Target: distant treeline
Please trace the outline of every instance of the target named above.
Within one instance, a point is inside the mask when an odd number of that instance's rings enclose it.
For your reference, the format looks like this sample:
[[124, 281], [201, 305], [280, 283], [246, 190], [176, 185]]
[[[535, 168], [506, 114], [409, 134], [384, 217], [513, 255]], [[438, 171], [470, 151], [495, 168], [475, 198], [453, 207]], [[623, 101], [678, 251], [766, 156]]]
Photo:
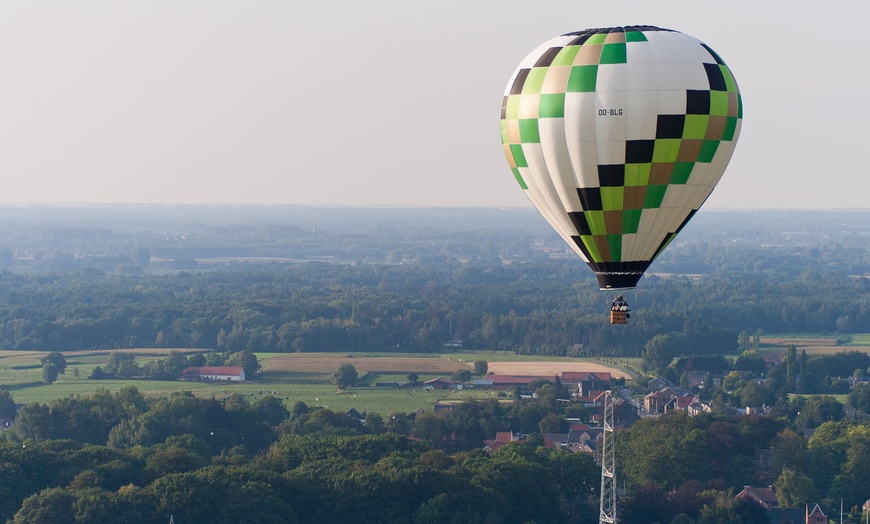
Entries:
[[447, 342], [461, 340], [465, 349], [497, 349], [545, 355], [613, 355], [640, 356], [646, 343], [658, 333], [683, 333], [688, 353], [713, 354], [737, 350], [739, 332], [870, 332], [870, 280], [851, 277], [842, 270], [808, 267], [806, 258], [778, 268], [758, 257], [752, 266], [724, 248], [719, 254], [706, 250], [705, 256], [718, 259], [720, 269], [697, 279], [645, 277], [636, 291], [626, 294], [634, 311], [628, 326], [610, 326], [607, 317], [611, 296], [598, 290], [588, 269], [577, 260], [550, 260], [510, 264], [445, 262], [433, 265], [298, 263], [265, 268], [243, 265], [229, 270], [163, 275], [120, 276], [93, 269], [25, 275], [0, 272], [0, 349], [78, 350], [141, 347], [213, 348], [223, 351], [374, 351], [435, 352]]

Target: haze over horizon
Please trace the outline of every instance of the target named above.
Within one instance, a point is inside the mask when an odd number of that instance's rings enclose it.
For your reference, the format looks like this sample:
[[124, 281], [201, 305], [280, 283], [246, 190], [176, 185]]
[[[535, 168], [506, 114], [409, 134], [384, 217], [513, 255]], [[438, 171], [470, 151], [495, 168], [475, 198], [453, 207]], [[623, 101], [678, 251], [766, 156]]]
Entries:
[[870, 86], [870, 74], [856, 63], [863, 45], [863, 23], [870, 6], [838, 0], [826, 3], [739, 0], [718, 6], [682, 0], [610, 3], [543, 2], [533, 9], [519, 1], [441, 2], [436, 5], [408, 4], [392, 0], [298, 4], [273, 0], [249, 2], [211, 1], [117, 3], [108, 0], [48, 1], [37, 3], [7, 3], [0, 7], [0, 65], [5, 77], [0, 86], [0, 172], [5, 183], [0, 205], [110, 203], [224, 204], [420, 207], [531, 207], [506, 165], [499, 138], [499, 110], [505, 86], [518, 62], [542, 42], [559, 34], [591, 27], [646, 24], [679, 30], [706, 42], [722, 56], [736, 75], [746, 108], [741, 135], [731, 164], [704, 209], [868, 209], [866, 166], [859, 158], [870, 110], [860, 97]]

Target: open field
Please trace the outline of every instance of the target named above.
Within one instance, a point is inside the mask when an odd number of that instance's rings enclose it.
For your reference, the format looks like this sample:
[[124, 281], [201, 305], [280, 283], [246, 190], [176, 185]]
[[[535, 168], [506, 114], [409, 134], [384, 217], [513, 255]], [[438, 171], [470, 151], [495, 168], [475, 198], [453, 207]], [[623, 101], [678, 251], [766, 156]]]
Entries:
[[761, 337], [762, 348], [768, 350], [780, 350], [785, 351], [788, 345], [793, 345], [800, 351], [806, 351], [808, 355], [834, 354], [839, 352], [858, 351], [870, 353], [870, 334], [854, 334], [835, 337], [828, 335], [795, 334], [791, 335], [774, 335]]
[[850, 341], [846, 344], [847, 346], [856, 345], [870, 346], [870, 333], [866, 333], [864, 334], [858, 334], [852, 335]]
[[152, 397], [163, 396], [183, 391], [190, 391], [198, 397], [223, 399], [233, 394], [241, 394], [251, 403], [267, 395], [281, 399], [288, 408], [300, 401], [310, 406], [323, 406], [341, 412], [354, 408], [384, 415], [394, 413], [410, 413], [421, 409], [431, 412], [436, 401], [442, 398], [467, 398], [469, 393], [443, 391], [433, 392], [416, 391], [398, 388], [356, 388], [341, 392], [329, 384], [289, 383], [282, 381], [273, 381], [267, 378], [256, 381], [239, 384], [217, 383], [192, 383], [169, 381], [131, 380], [112, 380], [96, 381], [68, 379], [64, 378], [51, 385], [32, 383], [20, 388], [14, 387], [9, 388], [17, 403], [47, 402], [72, 395], [88, 395], [98, 388], [116, 391], [128, 386], [134, 386], [146, 396]]
[[420, 356], [367, 355], [363, 354], [352, 356], [335, 356], [327, 354], [300, 354], [280, 354], [263, 358], [269, 363], [265, 368], [269, 372], [287, 371], [293, 373], [329, 374], [345, 363], [352, 364], [362, 377], [364, 373], [379, 374], [387, 373], [404, 374], [415, 372], [422, 376], [427, 375], [447, 376], [462, 368], [473, 370], [474, 360], [487, 360], [490, 373], [509, 375], [527, 375], [554, 376], [566, 371], [609, 371], [617, 378], [630, 378], [628, 373], [613, 367], [598, 363], [566, 358], [557, 359], [550, 357], [545, 360], [541, 357], [515, 356], [515, 360], [508, 360], [507, 355], [499, 354], [500, 360], [490, 360], [491, 353]]
[[[53, 385], [43, 385], [40, 360], [47, 352], [25, 351], [0, 351], [0, 385], [9, 390], [18, 403], [45, 402], [73, 395], [86, 395], [101, 387], [114, 392], [126, 386], [134, 386], [147, 396], [160, 396], [182, 391], [190, 391], [200, 397], [224, 398], [232, 394], [241, 394], [252, 402], [268, 394], [281, 399], [289, 407], [300, 400], [311, 406], [322, 405], [337, 411], [345, 411], [354, 408], [383, 414], [408, 413], [419, 410], [432, 411], [436, 400], [462, 400], [473, 397], [491, 398], [497, 393], [483, 390], [443, 391], [424, 391], [420, 389], [382, 387], [359, 387], [339, 392], [329, 382], [329, 377], [341, 364], [350, 363], [357, 369], [361, 380], [373, 385], [378, 382], [406, 382], [408, 372], [418, 373], [421, 382], [438, 376], [447, 377], [459, 369], [473, 369], [474, 360], [486, 360], [493, 373], [524, 375], [555, 375], [564, 371], [598, 371], [606, 368], [601, 364], [565, 358], [519, 356], [504, 352], [438, 354], [434, 355], [373, 353], [307, 353], [257, 353], [263, 368], [262, 375], [255, 381], [243, 383], [218, 383], [144, 380], [86, 380], [96, 366], [105, 364], [112, 350], [98, 351], [66, 352], [67, 370]], [[168, 353], [171, 349], [135, 349], [126, 351], [137, 355], [136, 360], [140, 363]], [[612, 368], [613, 376], [624, 376], [620, 370]], [[198, 351], [187, 349], [177, 350], [191, 355]]]
[[436, 374], [449, 375], [462, 368], [473, 369], [473, 364], [469, 362], [462, 362], [438, 355], [428, 357], [386, 356], [360, 354], [356, 356], [338, 356], [331, 354], [293, 354], [274, 354], [264, 359], [269, 363], [265, 368], [269, 371], [282, 371], [331, 373], [346, 363], [352, 364], [360, 375], [367, 372], [387, 372], [402, 373], [415, 372], [419, 374]]
[[805, 346], [811, 345], [821, 347], [835, 346], [839, 344], [837, 338], [813, 337], [807, 337], [793, 336], [791, 337], [761, 337], [762, 343], [780, 346], [786, 346], [790, 344]]
[[594, 372], [609, 371], [614, 378], [631, 378], [628, 374], [618, 369], [606, 365], [588, 362], [574, 361], [568, 362], [494, 362], [489, 364], [489, 370], [495, 374], [514, 375], [555, 376], [567, 371], [589, 371]]

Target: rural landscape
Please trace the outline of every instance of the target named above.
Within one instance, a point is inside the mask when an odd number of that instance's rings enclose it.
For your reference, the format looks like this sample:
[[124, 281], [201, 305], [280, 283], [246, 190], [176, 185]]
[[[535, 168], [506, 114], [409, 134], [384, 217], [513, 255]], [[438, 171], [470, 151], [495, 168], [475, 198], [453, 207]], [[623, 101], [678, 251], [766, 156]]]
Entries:
[[[362, 210], [354, 213], [356, 229], [346, 229], [340, 211], [311, 208], [170, 209], [156, 222], [148, 209], [134, 207], [65, 215], [63, 210], [0, 209], [0, 233], [8, 240], [0, 280], [0, 363], [1, 517], [9, 522], [225, 522], [245, 518], [260, 522], [335, 522], [352, 513], [358, 522], [592, 522], [598, 518], [601, 485], [602, 393], [613, 391], [620, 522], [793, 522], [811, 507], [833, 517], [843, 499], [845, 522], [861, 522], [870, 472], [870, 442], [865, 431], [870, 405], [870, 252], [861, 212], [820, 213], [798, 221], [790, 213], [766, 212], [760, 228], [757, 213], [727, 213], [694, 222], [628, 298], [632, 304], [632, 322], [618, 327], [606, 322], [610, 301], [542, 223], [530, 222], [525, 211]], [[30, 234], [16, 236], [26, 222]]]
[[870, 185], [860, 158], [868, 134], [867, 69], [859, 66], [868, 5], [735, 0], [722, 7], [690, 0], [602, 2], [288, 2], [46, 0], [0, 3], [0, 400], [0, 524], [869, 524], [870, 508]]

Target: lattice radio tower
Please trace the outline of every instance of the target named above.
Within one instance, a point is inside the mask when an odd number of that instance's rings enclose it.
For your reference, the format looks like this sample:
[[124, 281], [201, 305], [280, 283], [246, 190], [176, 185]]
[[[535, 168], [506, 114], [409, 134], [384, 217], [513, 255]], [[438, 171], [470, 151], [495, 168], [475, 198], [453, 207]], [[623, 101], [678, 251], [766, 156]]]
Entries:
[[601, 451], [601, 464], [602, 468], [601, 479], [600, 524], [611, 524], [616, 523], [616, 487], [615, 464], [615, 454], [613, 433], [614, 419], [614, 402], [611, 391], [607, 390], [604, 397], [603, 436]]

